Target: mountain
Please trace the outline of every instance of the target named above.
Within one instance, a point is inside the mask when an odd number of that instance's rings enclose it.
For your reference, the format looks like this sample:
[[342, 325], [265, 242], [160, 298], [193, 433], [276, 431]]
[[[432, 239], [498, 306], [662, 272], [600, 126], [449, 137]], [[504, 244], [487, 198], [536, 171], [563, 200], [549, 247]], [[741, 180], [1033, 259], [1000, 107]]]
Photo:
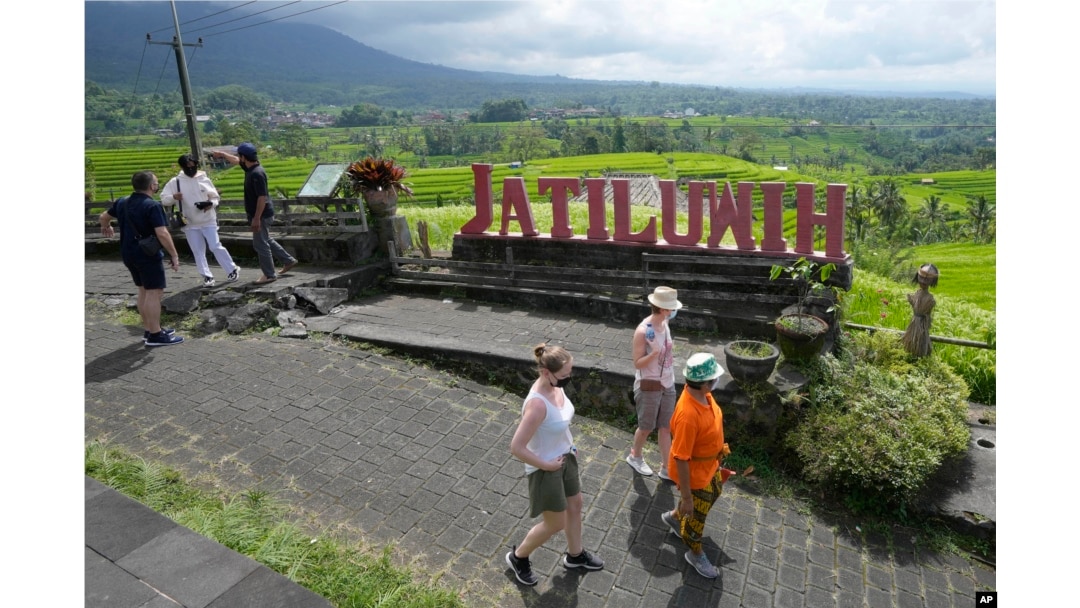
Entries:
[[[265, 93], [276, 99], [319, 96], [324, 103], [357, 103], [361, 100], [394, 107], [446, 107], [440, 96], [448, 87], [456, 89], [454, 97], [472, 98], [467, 105], [476, 106], [493, 97], [518, 95], [542, 85], [555, 87], [611, 85], [597, 81], [576, 80], [558, 76], [533, 76], [462, 70], [412, 61], [372, 48], [326, 27], [297, 23], [270, 23], [217, 35], [210, 31], [200, 40], [196, 21], [220, 10], [220, 5], [204, 2], [177, 2], [176, 9], [185, 46], [191, 86], [198, 91], [236, 83]], [[85, 2], [85, 78], [103, 86], [142, 93], [174, 91], [179, 82], [171, 42], [175, 31], [169, 2]]]
[[[781, 116], [794, 112], [792, 102], [803, 116], [811, 110], [817, 118], [844, 122], [879, 116], [880, 107], [872, 111], [839, 110], [831, 99], [874, 96], [889, 99], [884, 115], [891, 115], [896, 108], [911, 107], [903, 98], [912, 96], [895, 93], [873, 94], [802, 89], [766, 91], [722, 87], [572, 79], [556, 75], [536, 76], [462, 70], [408, 60], [366, 45], [323, 26], [282, 21], [250, 26], [248, 20], [214, 29], [200, 23], [222, 23], [223, 17], [199, 21], [222, 11], [223, 2], [175, 2], [185, 46], [189, 76], [195, 94], [226, 85], [240, 85], [266, 94], [277, 101], [346, 106], [365, 103], [402, 110], [476, 110], [489, 100], [522, 99], [530, 108], [589, 106], [629, 115], [655, 115], [692, 108], [701, 113]], [[176, 92], [179, 79], [171, 43], [175, 29], [170, 2], [85, 2], [85, 78], [109, 89], [140, 94]], [[985, 114], [993, 112], [994, 100], [965, 98], [955, 94], [923, 94], [919, 97], [975, 104], [970, 108], [948, 109]], [[926, 100], [911, 102], [925, 105]]]

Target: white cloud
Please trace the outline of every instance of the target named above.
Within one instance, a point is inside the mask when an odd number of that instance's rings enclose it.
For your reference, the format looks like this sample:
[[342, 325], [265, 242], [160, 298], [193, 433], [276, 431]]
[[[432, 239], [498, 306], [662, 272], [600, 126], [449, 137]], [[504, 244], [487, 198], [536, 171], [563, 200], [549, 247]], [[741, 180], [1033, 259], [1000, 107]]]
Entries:
[[299, 18], [329, 26], [372, 47], [409, 59], [463, 69], [608, 80], [630, 80], [743, 87], [774, 86], [855, 86], [880, 89], [901, 88], [966, 90], [983, 93], [994, 93], [996, 64], [996, 5], [986, 0], [891, 0], [887, 1], [759, 0], [752, 2], [677, 0], [659, 3], [614, 0], [490, 1], [453, 1], [349, 2]]

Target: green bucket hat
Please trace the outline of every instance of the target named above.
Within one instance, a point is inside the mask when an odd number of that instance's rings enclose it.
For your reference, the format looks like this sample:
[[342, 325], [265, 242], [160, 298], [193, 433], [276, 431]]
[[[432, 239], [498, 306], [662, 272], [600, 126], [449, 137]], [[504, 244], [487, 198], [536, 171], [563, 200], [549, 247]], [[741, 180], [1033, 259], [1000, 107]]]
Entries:
[[703, 382], [717, 378], [725, 372], [717, 363], [714, 355], [707, 353], [695, 353], [688, 360], [683, 372], [686, 381], [697, 382]]

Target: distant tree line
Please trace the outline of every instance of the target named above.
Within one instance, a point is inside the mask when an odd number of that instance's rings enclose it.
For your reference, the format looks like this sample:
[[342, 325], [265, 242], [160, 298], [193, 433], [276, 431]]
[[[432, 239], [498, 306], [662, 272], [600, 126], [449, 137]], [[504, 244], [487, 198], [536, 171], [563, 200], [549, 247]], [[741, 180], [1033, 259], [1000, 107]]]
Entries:
[[[995, 118], [993, 101], [793, 95], [736, 94], [717, 88], [711, 99], [703, 99], [694, 111], [703, 115], [716, 106], [747, 111], [753, 116], [786, 119], [776, 128], [727, 125], [727, 114], [720, 114], [720, 126], [696, 127], [686, 120], [673, 127], [667, 119], [630, 120], [610, 107], [603, 118], [550, 118], [538, 121], [526, 121], [531, 104], [523, 97], [489, 99], [468, 110], [469, 124], [447, 122], [423, 126], [420, 136], [403, 140], [401, 147], [423, 156], [491, 156], [496, 159], [527, 160], [543, 156], [567, 156], [609, 153], [694, 151], [719, 153], [758, 163], [787, 164], [795, 168], [839, 172], [854, 163], [864, 164], [871, 176], [993, 167], [996, 161], [993, 126]], [[145, 95], [136, 98], [87, 81], [85, 103], [86, 137], [147, 133], [160, 128], [184, 131], [179, 93]], [[226, 141], [279, 139], [291, 151], [306, 150], [297, 131], [258, 135], [257, 122], [271, 104], [269, 97], [242, 86], [229, 85], [198, 94], [197, 112], [211, 115], [204, 131]], [[408, 126], [413, 123], [413, 112], [365, 102], [341, 110], [335, 126], [348, 127]], [[859, 125], [859, 140], [813, 147], [810, 153], [802, 143], [816, 137], [828, 137], [831, 115], [842, 125]], [[514, 129], [487, 123], [521, 123]], [[672, 88], [656, 85], [641, 90], [662, 91]], [[363, 145], [378, 150], [378, 137]], [[811, 118], [828, 126], [809, 127]], [[776, 146], [777, 138], [789, 140], [786, 146]], [[566, 108], [580, 107], [579, 102], [568, 102]]]

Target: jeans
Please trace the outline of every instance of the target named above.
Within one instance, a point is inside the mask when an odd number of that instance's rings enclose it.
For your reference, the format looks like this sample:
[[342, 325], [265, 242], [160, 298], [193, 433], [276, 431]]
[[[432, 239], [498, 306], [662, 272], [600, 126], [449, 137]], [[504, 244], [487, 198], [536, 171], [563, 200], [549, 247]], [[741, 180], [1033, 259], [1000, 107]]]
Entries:
[[208, 247], [219, 265], [228, 273], [232, 273], [237, 268], [231, 256], [221, 243], [216, 225], [211, 224], [204, 226], [186, 226], [184, 230], [187, 240], [193, 254], [197, 270], [201, 276], [213, 278], [207, 261], [206, 252]]
[[261, 270], [265, 278], [276, 278], [276, 271], [274, 261], [275, 256], [286, 264], [296, 263], [296, 259], [291, 255], [269, 235], [269, 227], [272, 221], [270, 218], [263, 218], [260, 224], [260, 230], [253, 233], [252, 238], [253, 247], [258, 257]]

